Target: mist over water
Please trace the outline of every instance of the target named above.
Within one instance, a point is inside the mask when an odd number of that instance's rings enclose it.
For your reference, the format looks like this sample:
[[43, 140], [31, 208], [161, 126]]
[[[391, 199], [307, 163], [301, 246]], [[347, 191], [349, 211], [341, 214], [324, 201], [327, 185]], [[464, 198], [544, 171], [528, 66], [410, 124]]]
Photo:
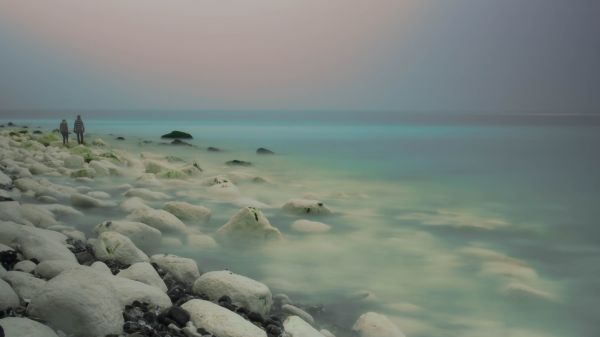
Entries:
[[[237, 183], [242, 195], [266, 204], [262, 211], [286, 238], [283, 243], [259, 247], [222, 246], [213, 250], [202, 250], [184, 245], [156, 247], [156, 252], [167, 252], [195, 258], [204, 271], [225, 268], [265, 282], [275, 293], [283, 291], [304, 304], [323, 305], [322, 315], [338, 325], [338, 336], [344, 336], [358, 314], [368, 310], [383, 312], [396, 322], [408, 336], [487, 336], [491, 337], [598, 336], [600, 265], [598, 190], [600, 186], [600, 158], [596, 152], [600, 139], [600, 125], [594, 117], [570, 117], [565, 126], [553, 118], [524, 119], [506, 118], [495, 123], [479, 123], [466, 116], [439, 124], [428, 121], [363, 121], [350, 118], [339, 124], [327, 117], [276, 119], [255, 118], [195, 120], [184, 118], [85, 119], [88, 141], [97, 137], [137, 154], [145, 152], [179, 157], [189, 162], [196, 161], [205, 170], [203, 177], [232, 172], [242, 172], [265, 177], [267, 184]], [[289, 225], [300, 217], [283, 213], [279, 207], [291, 198], [307, 197], [322, 200], [335, 212], [329, 217], [309, 218], [333, 226], [328, 233], [304, 234], [294, 232]], [[233, 202], [179, 185], [164, 184], [161, 189], [179, 200], [210, 207], [213, 217], [201, 230], [211, 235], [241, 207]], [[174, 129], [191, 133], [198, 148], [160, 145], [159, 136]], [[94, 225], [104, 220], [124, 218], [126, 213], [95, 211], [76, 225], [89, 233]], [[115, 178], [110, 184], [95, 181], [94, 190], [106, 190], [118, 201], [123, 197], [113, 187], [122, 183]], [[12, 120], [53, 130], [63, 115], [55, 120]], [[233, 158], [253, 162], [250, 168], [228, 168], [222, 163]], [[275, 151], [277, 156], [257, 156], [254, 151], [261, 146]], [[211, 154], [204, 149], [211, 145], [225, 151]], [[163, 207], [161, 202], [148, 203], [154, 207]], [[118, 136], [126, 137], [125, 142], [113, 140]], [[140, 140], [153, 140], [153, 144], [143, 144]]]

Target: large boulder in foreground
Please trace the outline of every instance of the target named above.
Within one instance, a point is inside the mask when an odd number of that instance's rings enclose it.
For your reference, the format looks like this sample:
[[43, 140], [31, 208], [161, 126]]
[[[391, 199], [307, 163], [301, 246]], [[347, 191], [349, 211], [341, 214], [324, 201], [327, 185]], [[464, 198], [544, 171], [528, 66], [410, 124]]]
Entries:
[[186, 202], [171, 201], [173, 202], [167, 202], [163, 207], [163, 209], [170, 213], [174, 215], [178, 218], [183, 221], [187, 221], [197, 223], [204, 223], [209, 221], [211, 216], [211, 210], [206, 207], [198, 205], [194, 205]]
[[97, 239], [89, 240], [91, 241], [94, 254], [99, 260], [104, 261], [114, 260], [128, 265], [138, 262], [148, 262], [149, 260], [148, 256], [138, 248], [135, 245], [129, 238], [117, 232], [111, 231], [107, 231], [101, 233]]
[[163, 135], [162, 134], [161, 138], [170, 139], [193, 139], [193, 137], [188, 133], [180, 131], [175, 130]]
[[373, 312], [367, 312], [359, 317], [352, 328], [360, 337], [405, 337], [398, 327], [384, 315]]
[[193, 299], [180, 306], [185, 310], [190, 313], [192, 323], [197, 327], [201, 327], [216, 337], [267, 337], [266, 332], [243, 318], [237, 314], [229, 310], [211, 302], [198, 299]]
[[277, 240], [282, 239], [282, 235], [279, 230], [271, 225], [269, 221], [260, 210], [253, 207], [244, 207], [237, 212], [225, 225], [218, 229], [217, 234], [219, 238], [226, 239], [240, 240], [247, 241], [247, 240], [260, 241]]
[[15, 291], [21, 299], [25, 300], [29, 300], [33, 298], [46, 285], [46, 281], [38, 278], [28, 273], [12, 270], [14, 271], [9, 271], [4, 275], [3, 279], [10, 284]]
[[178, 281], [183, 283], [188, 286], [192, 286], [197, 278], [200, 277], [200, 272], [195, 261], [189, 258], [185, 258], [170, 254], [156, 254], [151, 257], [151, 262], [154, 263], [169, 274]]
[[284, 204], [282, 208], [286, 211], [290, 213], [302, 215], [324, 215], [331, 214], [331, 210], [325, 206], [323, 202], [317, 200], [303, 199], [293, 199]]
[[[308, 323], [298, 316], [289, 316], [283, 323], [285, 331], [293, 336], [308, 337], [324, 337], [319, 331], [314, 328]], [[381, 337], [386, 337], [388, 336], [382, 335]]]
[[21, 337], [19, 336], [28, 337], [58, 337], [56, 333], [49, 327], [38, 322], [27, 318], [21, 317], [7, 317], [0, 320], [0, 326], [3, 330], [6, 337]]
[[32, 300], [27, 309], [28, 315], [44, 320], [52, 327], [77, 336], [103, 337], [109, 334], [120, 334], [124, 323], [121, 305], [115, 288], [99, 273], [90, 268], [78, 267], [80, 268], [65, 271], [46, 283], [45, 287]]
[[94, 229], [97, 234], [109, 231], [113, 231], [121, 234], [127, 237], [137, 246], [143, 248], [155, 247], [159, 245], [161, 240], [161, 232], [157, 229], [140, 222], [128, 221], [104, 221], [96, 226]]
[[207, 295], [210, 299], [215, 301], [224, 296], [230, 297], [234, 304], [244, 307], [249, 310], [260, 314], [264, 316], [269, 313], [272, 303], [272, 294], [267, 286], [259, 282], [238, 274], [228, 271], [214, 271], [205, 273], [196, 280], [193, 286], [194, 293]]

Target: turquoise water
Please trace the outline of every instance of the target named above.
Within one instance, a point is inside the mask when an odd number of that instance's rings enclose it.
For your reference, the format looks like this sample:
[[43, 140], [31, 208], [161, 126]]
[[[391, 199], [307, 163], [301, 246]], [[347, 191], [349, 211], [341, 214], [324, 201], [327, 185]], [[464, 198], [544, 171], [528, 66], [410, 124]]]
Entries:
[[[342, 124], [330, 119], [311, 120], [271, 120], [246, 118], [221, 120], [86, 120], [90, 137], [100, 136], [115, 145], [122, 144], [111, 139], [117, 136], [126, 136], [125, 145], [133, 151], [174, 152], [218, 170], [217, 164], [229, 159], [250, 160], [254, 168], [281, 183], [275, 190], [240, 185], [244, 194], [273, 205], [307, 193], [318, 196], [340, 213], [336, 217], [321, 220], [334, 226], [330, 234], [303, 236], [289, 231], [289, 225], [294, 219], [270, 208], [264, 212], [289, 240], [285, 246], [258, 251], [225, 250], [209, 253], [181, 249], [181, 253], [195, 256], [206, 269], [227, 267], [265, 281], [274, 289], [284, 291], [308, 303], [322, 303], [327, 310], [320, 315], [346, 327], [359, 311], [374, 310], [385, 312], [410, 336], [590, 336], [600, 336], [598, 296], [600, 288], [600, 155], [600, 123], [585, 121], [564, 123], [548, 118], [481, 123], [394, 120], [388, 123], [347, 120]], [[159, 135], [174, 129], [192, 133], [198, 149], [176, 149], [160, 145], [141, 147], [137, 141], [147, 139], [159, 142]], [[215, 214], [205, 231], [215, 230], [236, 211], [235, 205], [209, 204]], [[255, 156], [254, 150], [260, 146], [274, 150], [279, 155], [267, 158]], [[27, 124], [55, 128], [53, 120], [26, 120]], [[354, 301], [349, 294], [362, 291], [372, 293], [365, 301]], [[201, 149], [211, 145], [227, 150], [222, 154], [210, 154]], [[337, 335], [346, 333], [341, 327]]]

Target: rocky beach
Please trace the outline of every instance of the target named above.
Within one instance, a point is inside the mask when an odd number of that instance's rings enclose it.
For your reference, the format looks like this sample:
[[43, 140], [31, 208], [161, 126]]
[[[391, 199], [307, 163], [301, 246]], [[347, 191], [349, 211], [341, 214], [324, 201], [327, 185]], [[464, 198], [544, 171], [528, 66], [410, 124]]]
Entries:
[[[86, 145], [63, 145], [55, 131], [10, 123], [0, 128], [0, 336], [13, 337], [160, 337], [329, 337], [334, 336], [395, 337], [404, 336], [396, 324], [383, 314], [370, 311], [353, 311], [352, 324], [341, 325], [327, 313], [332, 310], [318, 303], [297, 302], [289, 294], [274, 291], [277, 285], [255, 280], [212, 262], [208, 270], [193, 257], [225, 249], [234, 255], [286, 244], [287, 233], [269, 219], [261, 209], [284, 214], [293, 222], [289, 230], [314, 236], [331, 229], [325, 222], [337, 213], [323, 201], [303, 196], [268, 204], [244, 195], [237, 185], [250, 185], [254, 188], [276, 188], [272, 178], [260, 175], [250, 161], [231, 158], [208, 169], [209, 163], [191, 161], [169, 154], [173, 148], [190, 147], [190, 151], [220, 152], [218, 148], [199, 149], [185, 141], [193, 136], [180, 132], [172, 132], [163, 136], [161, 140], [135, 140], [139, 150], [118, 146], [126, 137], [105, 135], [88, 139]], [[205, 226], [215, 215], [202, 201], [210, 197], [237, 209], [226, 222], [213, 229]], [[143, 146], [154, 142], [164, 149], [163, 153], [142, 152]], [[253, 156], [277, 156], [272, 150], [260, 147]], [[194, 256], [184, 256], [182, 246], [194, 250]], [[350, 295], [366, 299], [368, 293]]]

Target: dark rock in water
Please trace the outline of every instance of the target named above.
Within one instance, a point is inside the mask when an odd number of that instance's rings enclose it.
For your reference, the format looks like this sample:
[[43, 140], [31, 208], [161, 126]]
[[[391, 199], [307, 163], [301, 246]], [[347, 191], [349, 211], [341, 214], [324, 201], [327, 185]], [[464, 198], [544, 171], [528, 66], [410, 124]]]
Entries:
[[226, 165], [233, 166], [249, 166], [253, 165], [249, 162], [240, 160], [235, 159], [237, 160], [232, 160], [225, 163]]
[[222, 150], [218, 148], [214, 147], [209, 147], [208, 146], [207, 151], [212, 152], [221, 152]]
[[0, 262], [4, 268], [8, 271], [12, 270], [14, 266], [18, 261], [18, 257], [16, 251], [12, 250], [6, 250], [8, 251], [4, 251], [0, 252]]
[[117, 139], [115, 140], [121, 140], [121, 141], [125, 140], [125, 138], [120, 136], [115, 138]]
[[175, 139], [169, 144], [174, 145], [179, 145], [192, 146], [192, 144], [186, 142], [179, 139]]
[[177, 306], [173, 306], [167, 309], [163, 312], [167, 315], [166, 316], [173, 320], [179, 327], [184, 327], [186, 324], [190, 319], [190, 314], [185, 310]]
[[189, 134], [181, 131], [177, 131], [175, 130], [167, 134], [162, 135], [161, 138], [180, 139], [190, 139], [194, 138]]
[[262, 148], [258, 148], [256, 151], [257, 154], [266, 154], [271, 155], [275, 154], [274, 152], [268, 149], [264, 148], [260, 147]]
[[0, 202], [9, 201], [13, 201], [15, 200], [9, 197], [0, 196]]
[[4, 124], [0, 124], [0, 128], [4, 128], [6, 126]]
[[142, 143], [145, 144], [149, 144], [154, 143], [152, 141], [148, 140], [143, 140]]
[[42, 134], [42, 131], [38, 130], [36, 130], [32, 132], [34, 133], [32, 134]]
[[26, 134], [30, 132], [27, 130], [20, 130], [19, 133], [24, 134]]
[[11, 122], [9, 122], [6, 124], [10, 127], [15, 126], [15, 124]]

